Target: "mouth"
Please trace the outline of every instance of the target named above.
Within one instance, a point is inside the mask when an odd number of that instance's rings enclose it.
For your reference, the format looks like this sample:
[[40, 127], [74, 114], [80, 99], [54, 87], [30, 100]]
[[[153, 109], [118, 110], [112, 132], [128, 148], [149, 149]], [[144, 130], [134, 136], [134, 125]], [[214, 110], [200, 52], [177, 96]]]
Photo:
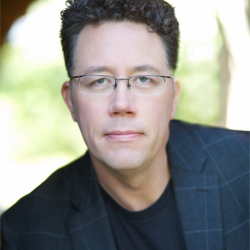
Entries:
[[107, 137], [107, 138], [115, 141], [130, 141], [136, 139], [137, 139], [142, 136], [142, 133], [141, 132], [131, 131], [112, 131], [104, 135]]

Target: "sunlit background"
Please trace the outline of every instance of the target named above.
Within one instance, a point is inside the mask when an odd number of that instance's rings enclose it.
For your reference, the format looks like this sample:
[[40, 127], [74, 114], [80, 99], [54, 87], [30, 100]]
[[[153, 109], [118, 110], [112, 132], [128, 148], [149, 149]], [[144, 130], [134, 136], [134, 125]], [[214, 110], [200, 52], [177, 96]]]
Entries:
[[[72, 120], [60, 94], [61, 85], [67, 78], [63, 60], [59, 38], [60, 20], [60, 11], [65, 8], [64, 0], [38, 0], [29, 5], [25, 14], [16, 20], [9, 31], [1, 47], [0, 94], [0, 211], [3, 211], [33, 189], [47, 177], [53, 171], [83, 154], [86, 149], [77, 126]], [[250, 79], [249, 75], [250, 63], [250, 5], [248, 0], [169, 0], [175, 8], [181, 31], [181, 42], [179, 66], [175, 75], [181, 80], [183, 92], [176, 118], [190, 122], [223, 127], [240, 130], [250, 130]]]

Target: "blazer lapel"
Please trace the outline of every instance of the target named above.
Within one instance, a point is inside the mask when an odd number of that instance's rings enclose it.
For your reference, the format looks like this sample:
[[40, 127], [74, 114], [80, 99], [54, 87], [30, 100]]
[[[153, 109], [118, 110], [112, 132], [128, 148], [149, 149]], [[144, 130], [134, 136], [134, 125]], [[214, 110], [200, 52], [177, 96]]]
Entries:
[[172, 122], [172, 126], [170, 128], [170, 139], [167, 146], [168, 158], [170, 166], [176, 201], [184, 237], [187, 249], [192, 250], [208, 249], [219, 250], [223, 249], [223, 232], [221, 215], [220, 198], [219, 188], [217, 176], [213, 175], [208, 172], [210, 162], [201, 148], [197, 146], [197, 139], [193, 132], [186, 127], [183, 130], [183, 125], [176, 124]]
[[82, 167], [83, 171], [78, 174], [78, 178], [74, 188], [74, 196], [72, 200], [72, 205], [75, 207], [76, 211], [67, 221], [67, 227], [71, 240], [74, 250], [80, 250], [103, 249], [116, 250], [114, 239], [112, 233], [107, 214], [104, 202], [101, 195], [99, 185], [94, 171], [92, 165], [89, 155], [88, 156], [88, 164], [85, 163]]

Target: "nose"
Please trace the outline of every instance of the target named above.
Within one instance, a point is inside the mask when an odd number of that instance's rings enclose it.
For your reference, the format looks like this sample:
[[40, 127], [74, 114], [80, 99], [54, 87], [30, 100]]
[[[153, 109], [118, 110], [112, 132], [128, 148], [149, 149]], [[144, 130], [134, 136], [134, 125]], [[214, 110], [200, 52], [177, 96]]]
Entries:
[[112, 116], [122, 115], [123, 116], [125, 115], [134, 116], [136, 112], [136, 109], [135, 104], [133, 99], [133, 95], [131, 95], [131, 92], [129, 88], [128, 81], [127, 79], [120, 79], [116, 81], [116, 86], [114, 90], [109, 108], [109, 115]]

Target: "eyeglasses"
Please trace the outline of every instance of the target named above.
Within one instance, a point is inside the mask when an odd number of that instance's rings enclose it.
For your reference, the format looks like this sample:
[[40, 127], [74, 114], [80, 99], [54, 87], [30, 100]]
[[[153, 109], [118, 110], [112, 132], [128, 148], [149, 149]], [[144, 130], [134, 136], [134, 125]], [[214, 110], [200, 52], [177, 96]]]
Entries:
[[79, 76], [74, 76], [69, 79], [71, 80], [79, 77], [79, 88], [81, 93], [89, 95], [105, 95], [109, 94], [113, 92], [117, 86], [117, 81], [127, 81], [127, 86], [134, 94], [141, 95], [152, 95], [159, 94], [165, 89], [166, 79], [174, 79], [170, 76], [150, 75], [145, 75], [133, 76], [129, 78], [116, 78], [112, 76], [100, 75], [83, 75]]

